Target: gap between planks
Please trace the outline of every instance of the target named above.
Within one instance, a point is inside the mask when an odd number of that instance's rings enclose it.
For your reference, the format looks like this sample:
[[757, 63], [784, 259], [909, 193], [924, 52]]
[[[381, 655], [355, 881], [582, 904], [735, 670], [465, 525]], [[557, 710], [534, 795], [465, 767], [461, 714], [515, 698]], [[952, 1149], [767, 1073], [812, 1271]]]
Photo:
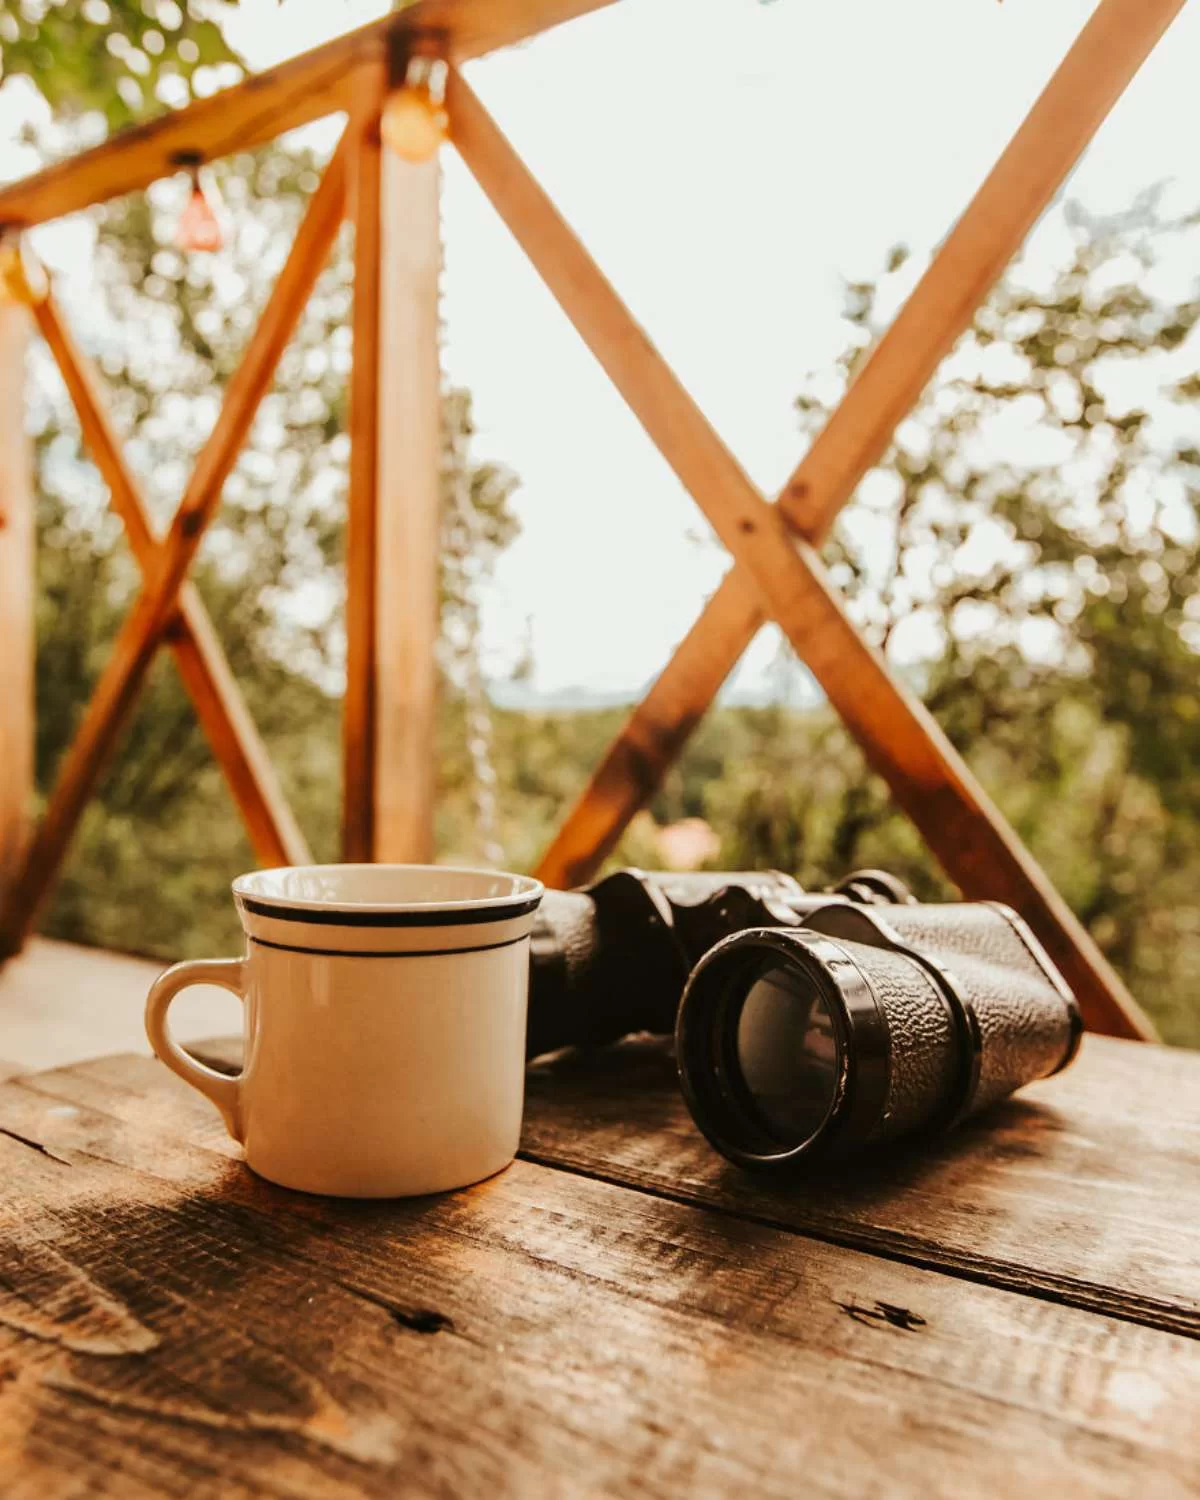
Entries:
[[609, 1169], [521, 1148], [517, 1160], [636, 1192], [681, 1206], [721, 1214], [734, 1219], [929, 1272], [1103, 1316], [1147, 1328], [1200, 1340], [1200, 1322], [1194, 1314], [1165, 1300], [1129, 1296], [1102, 1285], [1056, 1278], [1042, 1271], [1025, 1276], [1003, 1262], [968, 1256], [930, 1244], [924, 1255], [916, 1244], [903, 1245], [887, 1232], [823, 1227], [809, 1222], [801, 1226], [749, 1206], [720, 1203], [702, 1193], [670, 1188], [628, 1168]]
[[[901, 1227], [856, 1223], [845, 1215], [825, 1224], [806, 1216], [797, 1223], [797, 1211], [805, 1213], [798, 1199], [786, 1199], [786, 1185], [775, 1190], [785, 1196], [777, 1213], [769, 1205], [744, 1198], [724, 1200], [705, 1183], [690, 1189], [680, 1177], [669, 1183], [627, 1161], [598, 1159], [604, 1148], [585, 1147], [575, 1156], [568, 1150], [546, 1150], [523, 1144], [517, 1158], [539, 1167], [620, 1188], [694, 1210], [715, 1212], [725, 1217], [960, 1280], [1115, 1319], [1131, 1324], [1200, 1340], [1200, 1313], [1167, 1299], [1077, 1276], [1064, 1276], [1048, 1266], [1022, 1265], [967, 1248], [925, 1239]], [[241, 1039], [221, 1038], [196, 1044], [191, 1050], [210, 1065], [233, 1072], [241, 1062]], [[535, 1098], [527, 1102], [524, 1140], [539, 1129], [538, 1113], [545, 1113], [546, 1103]], [[96, 1061], [110, 1087], [120, 1087], [110, 1079], [127, 1059], [116, 1057]], [[770, 1193], [772, 1184], [747, 1182], [746, 1187]], [[29, 1075], [20, 1082], [37, 1091], [38, 1075]], [[1135, 1044], [1108, 1043], [1109, 1047], [1134, 1047], [1140, 1058], [1148, 1056]], [[146, 1058], [128, 1059], [144, 1068], [154, 1066]], [[899, 1201], [908, 1191], [901, 1183], [896, 1190]]]

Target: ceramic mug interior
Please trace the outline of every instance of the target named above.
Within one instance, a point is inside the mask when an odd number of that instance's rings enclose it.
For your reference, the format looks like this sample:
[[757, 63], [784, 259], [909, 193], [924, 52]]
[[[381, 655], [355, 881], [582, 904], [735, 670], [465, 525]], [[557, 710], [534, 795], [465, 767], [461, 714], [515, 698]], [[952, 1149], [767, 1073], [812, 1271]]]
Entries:
[[414, 865], [383, 865], [362, 863], [302, 866], [260, 870], [238, 877], [233, 883], [234, 898], [299, 910], [329, 908], [386, 913], [412, 912], [429, 915], [452, 909], [475, 910], [495, 906], [497, 916], [518, 914], [515, 909], [540, 899], [542, 884], [533, 878], [481, 869]]

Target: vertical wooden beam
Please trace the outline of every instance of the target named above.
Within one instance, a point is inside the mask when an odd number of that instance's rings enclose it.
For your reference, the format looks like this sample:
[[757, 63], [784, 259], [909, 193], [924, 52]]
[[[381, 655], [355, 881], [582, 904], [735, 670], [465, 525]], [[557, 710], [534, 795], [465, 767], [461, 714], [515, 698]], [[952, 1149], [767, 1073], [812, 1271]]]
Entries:
[[434, 856], [435, 732], [438, 674], [440, 521], [441, 515], [441, 386], [439, 353], [440, 167], [436, 158], [421, 164], [407, 163], [385, 150], [383, 165], [383, 327], [379, 385], [380, 455], [376, 617], [377, 623], [375, 859], [402, 862], [430, 862]]
[[30, 329], [29, 311], [17, 302], [0, 303], [0, 910], [10, 886], [18, 877], [30, 829], [34, 783], [34, 512], [31, 447], [25, 433], [24, 364]]
[[378, 394], [380, 366], [382, 271], [382, 201], [380, 112], [385, 95], [386, 71], [382, 64], [370, 83], [374, 97], [362, 121], [351, 120], [346, 129], [358, 131], [350, 146], [351, 211], [355, 225], [352, 366], [349, 395], [350, 450], [345, 572], [346, 685], [343, 706], [342, 858], [350, 862], [371, 861], [375, 842], [376, 730], [376, 618], [380, 439]]
[[343, 854], [347, 860], [427, 862], [433, 858], [434, 752], [439, 614], [441, 409], [438, 331], [440, 169], [436, 160], [412, 165], [380, 146], [377, 120], [366, 127], [356, 158], [354, 363], [351, 390], [351, 469], [347, 543], [347, 685], [344, 712], [344, 791]]

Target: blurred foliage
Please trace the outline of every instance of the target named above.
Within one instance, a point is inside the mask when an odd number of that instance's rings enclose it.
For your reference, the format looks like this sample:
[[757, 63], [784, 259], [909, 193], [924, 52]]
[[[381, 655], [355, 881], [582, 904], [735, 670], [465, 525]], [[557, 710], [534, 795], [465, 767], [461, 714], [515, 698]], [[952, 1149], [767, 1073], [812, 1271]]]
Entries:
[[25, 75], [61, 120], [98, 114], [110, 132], [169, 106], [179, 106], [217, 86], [236, 81], [242, 71], [239, 58], [229, 48], [209, 6], [195, 4], [195, 0], [115, 0], [0, 0], [0, 46], [4, 79]]
[[[845, 512], [826, 556], [862, 627], [927, 703], [1170, 1040], [1200, 1044], [1200, 708], [1196, 671], [1200, 637], [1200, 450], [1195, 219], [1171, 220], [1151, 194], [1110, 221], [1060, 213], [1060, 253], [1012, 268]], [[344, 420], [351, 287], [345, 242], [319, 282], [203, 547], [196, 577], [317, 858], [336, 858], [340, 797], [341, 557], [346, 455]], [[107, 380], [129, 451], [161, 524], [170, 513], [314, 184], [318, 163], [275, 146], [220, 165], [231, 241], [218, 255], [182, 257], [170, 243], [184, 185], [180, 181], [97, 215], [95, 298], [75, 318]], [[227, 881], [253, 859], [172, 666], [163, 656], [75, 842], [47, 929], [78, 940], [175, 956], [219, 952], [237, 941]], [[796, 709], [784, 691], [772, 707], [716, 709], [701, 725], [649, 810], [658, 823], [703, 816], [721, 835], [720, 865], [782, 867], [816, 887], [863, 863], [892, 868], [925, 897], [952, 893], [838, 721], [824, 708]], [[44, 794], [138, 581], [56, 376], [44, 355], [33, 361], [39, 485], [38, 778]], [[62, 118], [88, 137], [166, 106], [238, 65], [203, 8], [90, 0], [0, 0], [4, 74], [26, 73]], [[479, 653], [477, 591], [515, 530], [508, 471], [470, 460], [470, 397], [447, 392], [438, 845], [444, 859], [479, 857], [466, 689]], [[625, 714], [494, 711], [500, 843], [511, 867], [530, 868]], [[845, 358], [808, 382], [797, 404], [802, 431], [814, 435], [915, 272], [899, 249], [874, 281], [847, 286]], [[654, 824], [643, 817], [632, 826], [613, 861], [654, 863]], [[781, 651], [780, 682], [801, 684], [804, 670]]]

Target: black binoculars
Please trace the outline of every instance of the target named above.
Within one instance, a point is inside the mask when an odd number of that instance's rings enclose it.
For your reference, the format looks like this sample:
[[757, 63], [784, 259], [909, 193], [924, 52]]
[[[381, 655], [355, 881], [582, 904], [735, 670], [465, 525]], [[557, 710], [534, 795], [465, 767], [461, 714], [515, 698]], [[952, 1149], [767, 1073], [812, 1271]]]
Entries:
[[812, 895], [781, 873], [652, 874], [624, 869], [581, 891], [546, 892], [532, 938], [528, 1055], [572, 1045], [600, 1045], [636, 1031], [674, 1033], [681, 1088], [695, 1122], [716, 1149], [741, 1166], [774, 1169], [946, 1127], [1025, 1084], [1063, 1068], [1077, 1052], [1082, 1026], [1076, 999], [1018, 914], [995, 902], [918, 903], [903, 883], [882, 871], [858, 871], [832, 891]]

